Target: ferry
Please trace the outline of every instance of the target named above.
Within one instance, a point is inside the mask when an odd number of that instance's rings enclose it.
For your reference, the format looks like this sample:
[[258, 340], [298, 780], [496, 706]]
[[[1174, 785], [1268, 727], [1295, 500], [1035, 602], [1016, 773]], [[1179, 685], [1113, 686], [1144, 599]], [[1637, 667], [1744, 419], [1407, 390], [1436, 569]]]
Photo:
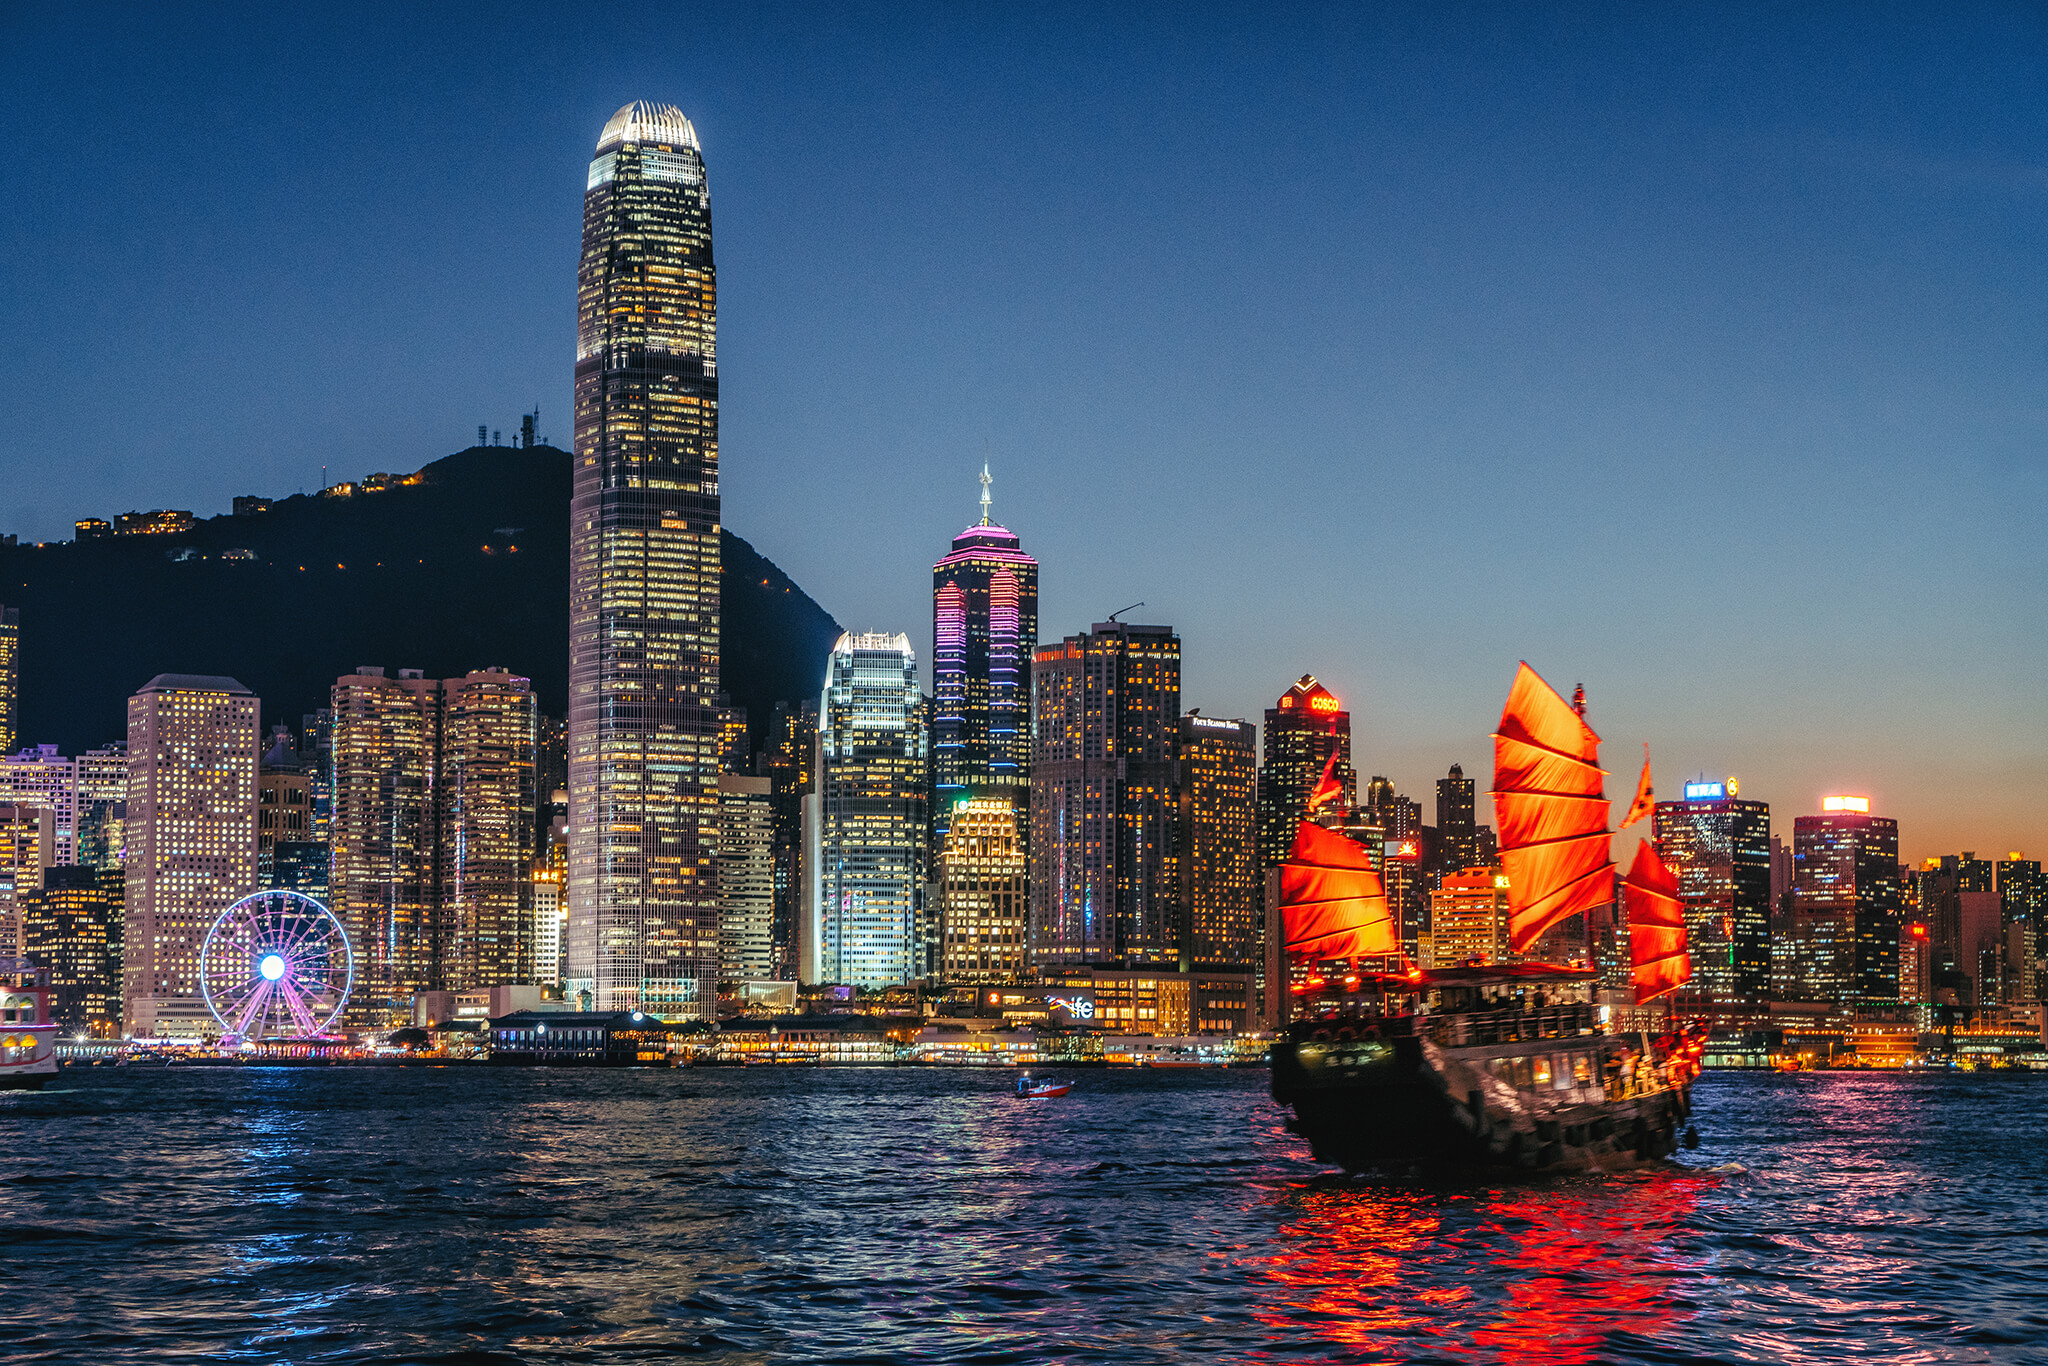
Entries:
[[50, 1014], [51, 990], [49, 969], [24, 958], [0, 958], [0, 1090], [38, 1090], [58, 1071], [55, 1050], [56, 1025]]
[[[1279, 880], [1284, 952], [1302, 981], [1292, 988], [1291, 1021], [1272, 1052], [1272, 1095], [1294, 1112], [1290, 1127], [1309, 1141], [1314, 1158], [1353, 1171], [1415, 1166], [1564, 1172], [1619, 1169], [1667, 1157], [1694, 1137], [1684, 1126], [1704, 1050], [1706, 1028], [1667, 1020], [1657, 1032], [1609, 1032], [1592, 998], [1597, 974], [1583, 967], [1527, 961], [1471, 962], [1428, 971], [1406, 960], [1381, 877], [1368, 850], [1314, 820], [1319, 809], [1340, 797], [1333, 755], [1310, 798]], [[1615, 873], [1596, 735], [1585, 722], [1583, 689], [1568, 704], [1524, 662], [1516, 675], [1496, 738], [1494, 796], [1508, 906], [1508, 951], [1527, 955], [1551, 927], [1613, 904]], [[1692, 976], [1676, 877], [1646, 841], [1623, 881], [1636, 1005], [1668, 997]], [[1642, 777], [1623, 829], [1653, 809], [1647, 752]]]

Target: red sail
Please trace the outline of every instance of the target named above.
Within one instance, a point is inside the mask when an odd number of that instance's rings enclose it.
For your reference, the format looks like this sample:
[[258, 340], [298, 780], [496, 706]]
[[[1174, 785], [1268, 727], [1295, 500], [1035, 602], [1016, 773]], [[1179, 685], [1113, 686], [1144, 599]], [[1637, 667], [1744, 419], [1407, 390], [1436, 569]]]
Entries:
[[1644, 747], [1645, 758], [1636, 794], [1625, 817], [1617, 828], [1624, 830], [1638, 821], [1653, 815], [1655, 806], [1649, 749], [1646, 741]]
[[1502, 869], [1508, 880], [1510, 949], [1526, 952], [1544, 931], [1561, 920], [1612, 902], [1612, 877], [1608, 805], [1597, 760], [1599, 738], [1577, 713], [1524, 662], [1520, 665], [1496, 734], [1495, 802]]
[[1638, 1006], [1681, 987], [1692, 975], [1686, 932], [1676, 877], [1647, 840], [1639, 845], [1631, 870], [1624, 881], [1636, 1002]]
[[1368, 851], [1348, 838], [1308, 821], [1301, 821], [1288, 859], [1281, 866], [1281, 895], [1285, 949], [1296, 960], [1314, 961], [1399, 952], [1399, 944], [1381, 878], [1370, 864]]

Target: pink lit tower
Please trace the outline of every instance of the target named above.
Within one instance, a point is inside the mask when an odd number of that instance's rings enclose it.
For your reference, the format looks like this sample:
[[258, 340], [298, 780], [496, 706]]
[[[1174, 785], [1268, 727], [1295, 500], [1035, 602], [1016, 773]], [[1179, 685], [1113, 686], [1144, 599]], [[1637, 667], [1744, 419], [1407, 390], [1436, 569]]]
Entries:
[[934, 698], [932, 741], [934, 855], [942, 851], [954, 806], [965, 798], [1009, 797], [1019, 814], [1028, 808], [1030, 753], [1030, 661], [1037, 634], [1038, 562], [1021, 550], [1019, 536], [990, 520], [990, 472], [985, 464], [981, 477], [981, 519], [953, 539], [951, 552], [933, 566]]

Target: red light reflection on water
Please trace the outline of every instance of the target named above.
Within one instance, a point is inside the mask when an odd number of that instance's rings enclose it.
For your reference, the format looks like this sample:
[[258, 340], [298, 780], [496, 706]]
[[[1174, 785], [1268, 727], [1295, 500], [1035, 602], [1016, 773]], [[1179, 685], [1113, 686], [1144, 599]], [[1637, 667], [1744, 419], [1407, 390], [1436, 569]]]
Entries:
[[1280, 1249], [1251, 1265], [1274, 1286], [1258, 1318], [1276, 1332], [1274, 1358], [1322, 1357], [1334, 1346], [1351, 1359], [1403, 1361], [1418, 1353], [1562, 1366], [1597, 1362], [1609, 1334], [1652, 1335], [1672, 1326], [1685, 1310], [1672, 1300], [1671, 1282], [1692, 1268], [1668, 1246], [1706, 1184], [1703, 1178], [1658, 1175], [1543, 1187], [1462, 1193], [1343, 1186], [1309, 1187], [1291, 1193], [1295, 1216], [1280, 1231]]

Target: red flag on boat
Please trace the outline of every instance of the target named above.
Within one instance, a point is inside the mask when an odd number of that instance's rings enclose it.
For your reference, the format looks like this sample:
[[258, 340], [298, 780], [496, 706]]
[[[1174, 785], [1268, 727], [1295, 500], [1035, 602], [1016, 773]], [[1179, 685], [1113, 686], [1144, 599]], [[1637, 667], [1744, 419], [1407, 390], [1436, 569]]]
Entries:
[[1381, 877], [1372, 866], [1367, 849], [1342, 835], [1303, 819], [1300, 823], [1288, 859], [1280, 865], [1284, 949], [1293, 960], [1314, 961], [1399, 952], [1399, 944]]
[[1508, 880], [1510, 948], [1525, 953], [1547, 928], [1566, 918], [1612, 902], [1612, 865], [1607, 821], [1610, 808], [1603, 790], [1604, 771], [1597, 765], [1598, 738], [1579, 713], [1523, 662], [1518, 670], [1496, 734], [1495, 802], [1502, 869]]
[[1640, 844], [1624, 886], [1636, 999], [1638, 1006], [1680, 988], [1692, 975], [1685, 925], [1676, 877], [1647, 840]]
[[1638, 821], [1650, 816], [1654, 809], [1654, 793], [1652, 783], [1650, 756], [1647, 741], [1644, 745], [1644, 762], [1636, 793], [1625, 817], [1617, 826], [1617, 830], [1624, 829]]

